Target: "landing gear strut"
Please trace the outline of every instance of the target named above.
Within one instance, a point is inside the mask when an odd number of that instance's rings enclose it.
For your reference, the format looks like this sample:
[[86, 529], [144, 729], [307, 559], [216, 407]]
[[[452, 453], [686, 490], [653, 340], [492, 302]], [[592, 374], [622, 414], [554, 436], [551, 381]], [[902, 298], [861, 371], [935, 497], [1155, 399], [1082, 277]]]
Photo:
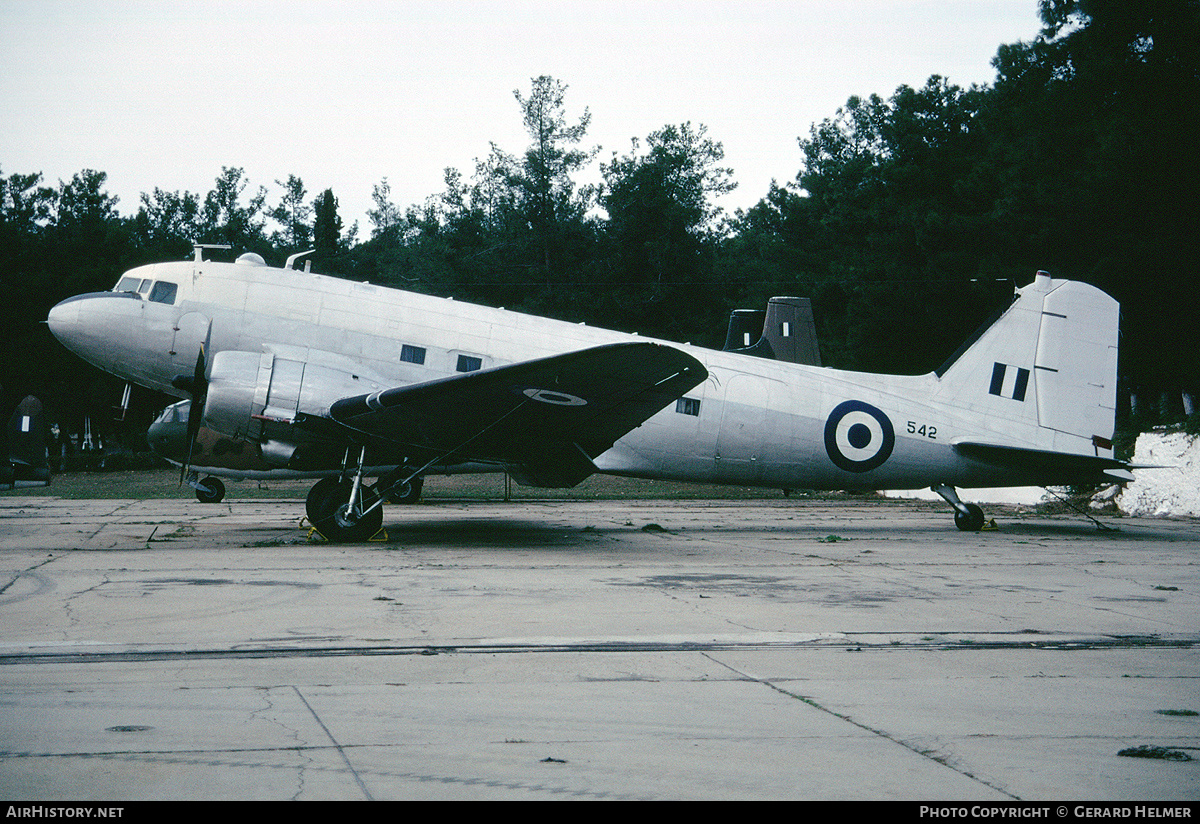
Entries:
[[[310, 522], [326, 539], [332, 542], [359, 542], [368, 540], [379, 531], [382, 525], [383, 512], [379, 499], [369, 487], [360, 487], [357, 495], [353, 495], [354, 487], [351, 481], [332, 478], [327, 478], [315, 485], [309, 495], [306, 511]], [[328, 481], [334, 482], [321, 488]]]
[[387, 503], [396, 504], [415, 504], [420, 498], [423, 487], [423, 477], [413, 475], [409, 467], [401, 466], [392, 472], [380, 478], [374, 488], [375, 492], [383, 498]]
[[956, 526], [961, 530], [970, 532], [979, 531], [985, 523], [985, 517], [983, 511], [978, 505], [965, 503], [960, 500], [954, 488], [945, 484], [936, 484], [931, 487], [932, 491], [943, 497], [954, 509], [955, 513], [954, 517]]
[[383, 513], [381, 501], [373, 490], [363, 484], [364, 450], [360, 450], [358, 466], [352, 480], [344, 477], [333, 477], [322, 479], [309, 492], [306, 502], [306, 512], [310, 523], [330, 542], [359, 542], [368, 540], [381, 529]]

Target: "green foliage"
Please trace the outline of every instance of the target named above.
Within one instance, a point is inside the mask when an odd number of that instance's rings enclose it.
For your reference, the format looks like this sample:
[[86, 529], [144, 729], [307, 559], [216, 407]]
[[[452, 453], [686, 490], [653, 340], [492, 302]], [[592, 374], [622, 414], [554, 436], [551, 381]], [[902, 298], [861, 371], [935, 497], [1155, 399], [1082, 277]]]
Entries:
[[308, 247], [312, 232], [310, 221], [314, 209], [305, 202], [307, 191], [301, 179], [294, 175], [289, 175], [286, 182], [276, 180], [276, 184], [283, 187], [285, 193], [280, 203], [270, 211], [270, 217], [282, 227], [272, 238], [274, 246], [288, 252], [300, 251]]
[[[240, 167], [223, 167], [207, 195], [159, 190], [142, 195], [134, 217], [121, 217], [101, 171], [84, 170], [54, 188], [35, 173], [0, 175], [0, 279], [11, 323], [0, 345], [0, 379], [13, 393], [50, 375], [76, 383], [84, 404], [112, 405], [96, 375], [56, 346], [41, 323], [51, 305], [70, 294], [111, 287], [120, 273], [135, 264], [186, 257], [193, 242], [224, 243], [280, 264], [288, 254], [314, 245], [317, 271], [672, 339], [720, 346], [729, 309], [762, 307], [772, 294], [810, 296], [826, 365], [907, 374], [932, 370], [1039, 269], [1093, 283], [1122, 301], [1122, 378], [1142, 398], [1198, 389], [1200, 370], [1194, 339], [1200, 295], [1200, 248], [1191, 238], [1200, 198], [1200, 169], [1193, 146], [1200, 124], [1200, 0], [1041, 0], [1042, 35], [1031, 42], [1000, 45], [994, 60], [996, 79], [991, 86], [962, 88], [936, 75], [920, 87], [854, 98], [798, 139], [802, 164], [789, 183], [774, 183], [756, 206], [730, 217], [717, 204], [736, 184], [720, 143], [694, 124], [665, 125], [600, 165], [599, 188], [576, 182], [598, 153], [586, 143], [590, 112], [568, 117], [567, 85], [547, 76], [533, 78], [528, 92], [513, 91], [529, 145], [514, 154], [492, 143], [468, 175], [447, 168], [442, 191], [408, 207], [395, 204], [386, 178], [373, 188], [369, 240], [345, 230], [331, 189], [310, 202], [301, 178], [289, 174], [275, 207]], [[1142, 403], [1137, 415], [1122, 416], [1121, 444], [1167, 413]]]
[[604, 182], [600, 203], [608, 214], [603, 226], [602, 270], [608, 281], [602, 296], [606, 314], [626, 326], [677, 339], [703, 339], [711, 324], [720, 327], [725, 310], [715, 278], [715, 264], [722, 239], [721, 212], [711, 199], [733, 190], [732, 170], [719, 165], [724, 158], [723, 145], [706, 137], [706, 126], [666, 125], [648, 136], [644, 153], [635, 137], [631, 152], [600, 166]]
[[998, 203], [1006, 205], [997, 220], [1013, 249], [1059, 275], [1087, 280], [1107, 290], [1123, 304], [1123, 369], [1134, 387], [1160, 389], [1200, 383], [1200, 364], [1192, 341], [1200, 290], [1200, 249], [1189, 239], [1200, 199], [1200, 166], [1194, 160], [1195, 135], [1200, 127], [1200, 111], [1185, 102], [1200, 96], [1200, 4], [1193, 0], [1150, 0], [1136, 4], [1107, 0], [1043, 0], [1043, 36], [1033, 43], [1002, 47], [997, 58], [998, 76], [987, 118]]
[[1183, 425], [1183, 430], [1188, 434], [1194, 437], [1200, 436], [1200, 411], [1192, 413], [1185, 418]]
[[178, 259], [187, 254], [192, 247], [193, 239], [201, 235], [203, 231], [200, 221], [200, 200], [198, 195], [188, 192], [168, 192], [155, 188], [153, 195], [141, 194], [141, 207], [133, 219], [133, 230], [134, 242], [145, 260], [167, 260]]
[[342, 236], [343, 223], [338, 214], [338, 202], [331, 189], [326, 189], [312, 204], [314, 217], [313, 232], [313, 244], [318, 262], [326, 262], [345, 249]]
[[242, 195], [248, 185], [242, 168], [222, 167], [222, 171], [216, 180], [214, 189], [208, 193], [203, 203], [200, 241], [206, 243], [227, 244], [236, 249], [260, 250], [266, 244], [264, 211], [267, 192], [261, 185], [246, 205], [242, 205]]

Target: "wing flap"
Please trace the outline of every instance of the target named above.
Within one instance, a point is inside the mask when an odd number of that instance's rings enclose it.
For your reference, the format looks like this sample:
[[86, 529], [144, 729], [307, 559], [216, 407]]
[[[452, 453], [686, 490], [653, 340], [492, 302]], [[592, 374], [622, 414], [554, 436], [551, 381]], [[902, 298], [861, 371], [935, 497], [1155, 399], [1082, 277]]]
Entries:
[[571, 486], [595, 470], [590, 460], [610, 448], [615, 441], [708, 377], [700, 361], [673, 347], [645, 342], [608, 345], [339, 400], [330, 407], [330, 418], [348, 427], [394, 443], [463, 460], [497, 461], [523, 468], [536, 485]]

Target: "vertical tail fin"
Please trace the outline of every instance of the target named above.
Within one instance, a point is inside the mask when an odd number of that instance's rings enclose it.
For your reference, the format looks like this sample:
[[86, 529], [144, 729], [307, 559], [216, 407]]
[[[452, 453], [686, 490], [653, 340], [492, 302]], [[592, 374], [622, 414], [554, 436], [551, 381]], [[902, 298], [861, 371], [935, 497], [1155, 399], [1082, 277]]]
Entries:
[[34, 396], [26, 396], [16, 408], [8, 424], [7, 436], [9, 453], [0, 457], [0, 461], [11, 462], [15, 482], [25, 482], [29, 484], [50, 485], [49, 455], [47, 444], [47, 430], [42, 402]]
[[724, 351], [732, 351], [792, 363], [821, 366], [821, 362], [811, 302], [807, 297], [771, 297], [766, 310], [735, 310], [731, 313]]
[[727, 336], [723, 351], [736, 351], [751, 348], [761, 337], [761, 332], [766, 314], [765, 310], [736, 309], [730, 314]]
[[1115, 419], [1119, 304], [1101, 290], [1084, 283], [1054, 279], [1040, 271], [1032, 284], [1017, 290], [1017, 298], [1003, 314], [936, 372], [940, 382], [933, 398], [984, 415], [990, 428], [1000, 432], [1024, 425], [1036, 427], [1033, 437], [1038, 449], [1110, 457]]

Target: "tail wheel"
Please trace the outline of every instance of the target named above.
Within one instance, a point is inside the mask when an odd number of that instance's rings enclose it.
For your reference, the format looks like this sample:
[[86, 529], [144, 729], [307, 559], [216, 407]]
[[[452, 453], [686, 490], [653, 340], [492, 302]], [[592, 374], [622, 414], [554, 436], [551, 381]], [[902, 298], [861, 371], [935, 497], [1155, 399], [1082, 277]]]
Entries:
[[980, 506], [968, 503], [964, 505], [967, 511], [955, 511], [955, 523], [959, 530], [971, 532], [978, 531], [983, 527], [985, 520], [985, 516]]

